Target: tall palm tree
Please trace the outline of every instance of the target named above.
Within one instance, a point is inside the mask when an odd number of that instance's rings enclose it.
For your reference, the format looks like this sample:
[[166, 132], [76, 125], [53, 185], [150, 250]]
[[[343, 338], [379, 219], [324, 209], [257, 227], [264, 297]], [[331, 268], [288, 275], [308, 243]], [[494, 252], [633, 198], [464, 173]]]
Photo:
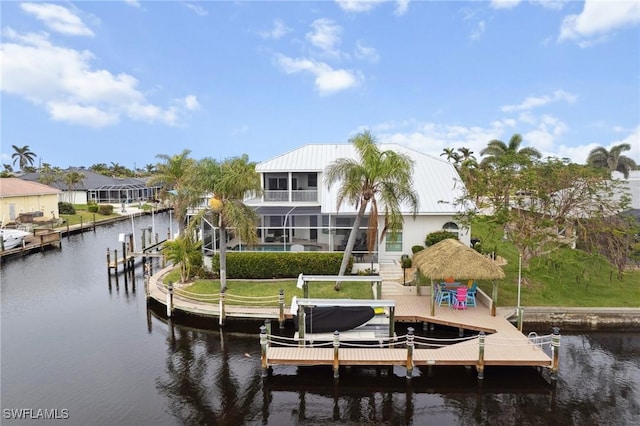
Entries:
[[604, 168], [608, 169], [610, 173], [614, 171], [618, 171], [624, 175], [625, 179], [628, 178], [630, 171], [635, 169], [637, 166], [634, 160], [622, 154], [623, 151], [629, 151], [632, 147], [627, 143], [612, 146], [611, 150], [608, 150], [604, 147], [597, 147], [590, 151], [587, 160], [587, 164], [599, 168]]
[[185, 149], [180, 153], [172, 156], [164, 154], [157, 154], [157, 158], [164, 160], [164, 163], [159, 163], [156, 167], [157, 171], [148, 181], [147, 186], [161, 185], [160, 198], [168, 198], [174, 210], [175, 217], [179, 228], [179, 235], [183, 234], [185, 227], [185, 221], [187, 210], [190, 206], [194, 205], [200, 200], [201, 194], [193, 187], [191, 173], [194, 169], [197, 163], [195, 160], [189, 157], [191, 150]]
[[244, 204], [244, 200], [248, 197], [260, 194], [262, 189], [259, 174], [255, 171], [256, 163], [250, 162], [246, 154], [239, 157], [228, 158], [220, 164], [212, 159], [203, 159], [198, 163], [196, 179], [200, 184], [196, 185], [204, 192], [213, 193], [214, 197], [210, 202], [210, 206], [219, 230], [220, 243], [219, 248], [220, 278], [221, 292], [226, 291], [226, 244], [228, 231], [238, 237], [245, 243], [249, 245], [256, 244], [258, 239], [256, 229], [259, 218], [255, 210]]
[[456, 164], [460, 161], [460, 155], [453, 149], [455, 148], [443, 148], [443, 152], [439, 155], [441, 156], [445, 156], [447, 161], [451, 162], [453, 159], [453, 163]]
[[15, 165], [17, 161], [20, 168], [20, 170], [24, 172], [25, 167], [32, 166], [34, 162], [36, 155], [30, 150], [28, 145], [21, 147], [15, 145], [11, 145], [15, 152], [12, 154], [13, 162], [12, 164]]
[[76, 186], [84, 181], [85, 177], [83, 173], [75, 171], [65, 173], [64, 177], [64, 181], [67, 186], [69, 197], [69, 202], [74, 203], [75, 201], [75, 192]]
[[[329, 188], [340, 181], [340, 185], [337, 195], [337, 210], [345, 202], [352, 203], [359, 209], [348, 238], [340, 268], [339, 275], [344, 275], [348, 264], [362, 218], [370, 205], [367, 233], [368, 251], [372, 251], [378, 241], [383, 238], [388, 231], [392, 233], [402, 229], [403, 218], [400, 207], [407, 202], [415, 216], [419, 205], [418, 196], [413, 187], [413, 162], [409, 156], [389, 150], [380, 152], [375, 139], [368, 130], [350, 138], [359, 159], [339, 158], [325, 168], [325, 182]], [[384, 228], [378, 238], [378, 226], [380, 208], [384, 217]], [[340, 290], [340, 284], [336, 283], [336, 290]]]
[[499, 140], [491, 140], [485, 148], [479, 154], [486, 157], [482, 159], [481, 164], [485, 165], [499, 163], [513, 165], [523, 165], [528, 163], [533, 159], [538, 159], [543, 156], [536, 148], [530, 147], [520, 148], [522, 141], [522, 136], [519, 134], [514, 134], [509, 141], [508, 145]]

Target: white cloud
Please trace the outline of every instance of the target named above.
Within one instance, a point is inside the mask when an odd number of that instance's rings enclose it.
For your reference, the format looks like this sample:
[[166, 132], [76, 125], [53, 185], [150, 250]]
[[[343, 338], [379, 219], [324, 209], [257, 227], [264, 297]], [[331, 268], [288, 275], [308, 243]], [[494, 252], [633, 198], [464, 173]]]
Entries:
[[367, 60], [373, 63], [377, 63], [379, 61], [380, 57], [376, 49], [365, 45], [360, 41], [358, 40], [356, 43], [355, 57], [359, 59]]
[[204, 8], [202, 6], [189, 3], [185, 3], [184, 5], [188, 8], [194, 12], [199, 16], [203, 17], [208, 15], [208, 11]]
[[118, 114], [112, 111], [105, 111], [93, 106], [85, 106], [78, 104], [52, 101], [47, 103], [46, 107], [52, 119], [80, 125], [98, 128], [116, 124], [119, 120]]
[[534, 96], [528, 97], [518, 105], [506, 105], [501, 107], [501, 110], [505, 112], [510, 112], [525, 111], [559, 101], [565, 101], [572, 104], [577, 98], [577, 96], [561, 90], [557, 90], [552, 93], [553, 94], [535, 97]]
[[476, 27], [476, 28], [472, 30], [471, 36], [471, 40], [478, 40], [482, 35], [485, 31], [486, 26], [484, 21], [480, 21]]
[[87, 27], [77, 15], [70, 10], [62, 6], [46, 3], [23, 3], [20, 6], [24, 12], [32, 15], [37, 19], [43, 22], [46, 27], [52, 30], [66, 35], [85, 36], [94, 36], [93, 31]]
[[584, 9], [579, 15], [570, 15], [565, 17], [562, 23], [560, 31], [559, 40], [576, 39], [586, 38], [605, 34], [615, 29], [640, 23], [640, 2], [636, 1], [620, 1], [613, 4], [609, 2], [589, 0], [585, 0]]
[[531, 3], [542, 7], [548, 9], [555, 10], [559, 10], [563, 8], [565, 4], [569, 2], [571, 0], [530, 0]]
[[516, 7], [520, 2], [520, 0], [491, 0], [490, 5], [492, 8], [497, 9], [510, 9]]
[[272, 29], [268, 31], [260, 32], [260, 36], [267, 39], [279, 39], [289, 33], [293, 31], [292, 29], [286, 26], [281, 19], [274, 20], [274, 24]]
[[401, 16], [407, 13], [410, 0], [396, 0], [396, 8], [394, 12], [395, 16]]
[[136, 0], [125, 0], [123, 1], [133, 7], [137, 7], [140, 8], [141, 6], [141, 4]]
[[279, 54], [278, 53], [276, 60], [279, 67], [288, 74], [292, 74], [300, 72], [309, 72], [315, 76], [315, 86], [317, 91], [321, 94], [331, 94], [336, 92], [354, 87], [359, 85], [362, 78], [360, 75], [350, 70], [338, 69], [334, 69], [325, 63], [321, 62], [317, 62], [309, 59], [295, 59]]
[[373, 9], [382, 3], [389, 0], [335, 0], [339, 7], [345, 11], [350, 12], [367, 12]]
[[314, 21], [311, 25], [313, 27], [313, 31], [306, 34], [306, 38], [310, 43], [324, 52], [334, 56], [339, 54], [339, 53], [335, 46], [340, 44], [342, 29], [339, 25], [335, 24], [331, 19], [321, 18]]
[[9, 28], [4, 31], [5, 40], [1, 45], [0, 56], [3, 66], [3, 78], [2, 91], [24, 98], [48, 111], [52, 119], [92, 127], [102, 127], [117, 123], [122, 114], [134, 119], [161, 122], [172, 125], [177, 124], [179, 116], [190, 110], [196, 109], [199, 105], [195, 96], [191, 95], [177, 101], [169, 108], [163, 108], [150, 104], [143, 93], [137, 88], [139, 80], [126, 73], [114, 74], [107, 70], [92, 68], [92, 61], [96, 58], [89, 50], [80, 51], [52, 44], [46, 34], [32, 34], [21, 35]]
[[537, 127], [524, 134], [523, 139], [527, 141], [529, 145], [533, 146], [542, 151], [547, 151], [554, 147], [556, 140], [564, 134], [568, 129], [567, 125], [563, 122], [554, 117], [547, 115], [543, 115]]

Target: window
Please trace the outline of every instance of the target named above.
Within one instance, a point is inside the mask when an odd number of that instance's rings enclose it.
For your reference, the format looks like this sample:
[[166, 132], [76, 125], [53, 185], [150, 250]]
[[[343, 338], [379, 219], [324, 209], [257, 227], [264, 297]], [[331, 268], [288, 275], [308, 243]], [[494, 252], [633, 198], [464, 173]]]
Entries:
[[385, 250], [388, 252], [401, 252], [403, 248], [403, 231], [396, 231], [394, 232], [390, 232], [386, 234], [385, 241]]
[[457, 235], [459, 232], [459, 228], [457, 224], [452, 222], [448, 222], [443, 226], [443, 230], [453, 233]]
[[307, 176], [307, 183], [308, 187], [313, 188], [317, 188], [317, 174], [313, 173], [309, 173]]

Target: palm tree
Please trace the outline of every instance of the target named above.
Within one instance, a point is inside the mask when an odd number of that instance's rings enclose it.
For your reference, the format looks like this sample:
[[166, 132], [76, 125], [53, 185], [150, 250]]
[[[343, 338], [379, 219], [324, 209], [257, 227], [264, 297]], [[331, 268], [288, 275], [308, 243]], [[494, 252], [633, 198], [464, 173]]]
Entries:
[[221, 292], [226, 291], [226, 253], [227, 231], [240, 238], [245, 244], [252, 245], [257, 243], [256, 225], [259, 219], [257, 213], [243, 202], [246, 197], [261, 194], [261, 183], [259, 175], [255, 170], [256, 163], [250, 162], [246, 154], [239, 157], [234, 157], [219, 163], [212, 159], [204, 159], [199, 162], [195, 176], [198, 183], [197, 187], [203, 192], [213, 193], [214, 197], [210, 202], [210, 206], [219, 230], [220, 243], [219, 248], [220, 278]]
[[485, 148], [479, 154], [486, 157], [481, 161], [482, 165], [501, 163], [509, 165], [523, 165], [528, 163], [533, 159], [538, 159], [543, 156], [536, 148], [530, 147], [519, 148], [522, 143], [522, 136], [519, 134], [514, 134], [509, 141], [508, 145], [499, 140], [491, 140]]
[[15, 152], [12, 154], [13, 162], [12, 164], [15, 165], [17, 161], [21, 170], [24, 171], [25, 167], [32, 166], [34, 162], [36, 155], [30, 150], [28, 145], [21, 147], [15, 146], [17, 145], [12, 145]]
[[67, 186], [69, 197], [69, 202], [74, 203], [75, 201], [75, 193], [76, 185], [82, 183], [85, 178], [84, 174], [80, 172], [73, 171], [65, 174], [64, 177], [64, 181]]
[[454, 148], [444, 148], [442, 154], [441, 152], [440, 156], [446, 156], [446, 160], [450, 162], [453, 160], [453, 163], [456, 164], [458, 163], [460, 159], [460, 155], [456, 152], [455, 152]]
[[185, 149], [179, 154], [171, 156], [159, 153], [156, 157], [165, 161], [157, 165], [157, 173], [150, 178], [146, 185], [151, 186], [158, 184], [162, 185], [160, 192], [161, 198], [169, 198], [174, 211], [175, 216], [179, 229], [179, 234], [183, 234], [185, 226], [185, 221], [187, 210], [190, 206], [195, 205], [200, 199], [201, 193], [194, 189], [191, 183], [191, 173], [195, 167], [196, 161], [189, 157], [191, 150]]
[[201, 245], [201, 241], [194, 242], [193, 233], [185, 233], [185, 234], [173, 240], [169, 240], [163, 245], [162, 254], [174, 265], [178, 265], [180, 269], [181, 284], [187, 282], [190, 278], [191, 272], [194, 266], [198, 264], [198, 260], [201, 259], [201, 253], [200, 249]]
[[599, 168], [604, 168], [608, 169], [610, 173], [614, 171], [618, 171], [624, 175], [625, 179], [627, 179], [630, 171], [635, 169], [637, 166], [634, 160], [622, 154], [623, 151], [627, 151], [631, 149], [630, 143], [623, 143], [612, 147], [609, 151], [603, 147], [597, 147], [590, 151], [587, 160], [587, 164]]
[[[325, 182], [329, 188], [340, 181], [337, 197], [337, 210], [345, 201], [355, 205], [358, 212], [348, 238], [340, 268], [339, 275], [344, 275], [351, 255], [361, 220], [370, 204], [367, 238], [368, 250], [372, 251], [378, 241], [378, 227], [379, 207], [382, 207], [385, 225], [379, 237], [381, 240], [389, 230], [391, 234], [402, 229], [403, 218], [399, 207], [404, 203], [408, 203], [414, 215], [417, 213], [419, 203], [417, 194], [413, 189], [413, 162], [409, 156], [389, 150], [381, 152], [376, 144], [376, 140], [367, 130], [350, 139], [358, 155], [359, 159], [339, 158], [325, 168]], [[336, 283], [336, 290], [340, 290], [340, 283]]]

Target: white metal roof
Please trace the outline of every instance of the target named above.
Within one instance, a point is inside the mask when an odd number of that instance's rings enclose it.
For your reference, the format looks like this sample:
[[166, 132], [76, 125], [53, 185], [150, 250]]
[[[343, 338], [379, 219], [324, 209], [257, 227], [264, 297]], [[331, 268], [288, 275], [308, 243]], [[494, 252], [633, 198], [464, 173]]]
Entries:
[[[463, 194], [464, 186], [454, 166], [445, 160], [428, 155], [398, 144], [379, 144], [379, 149], [383, 151], [388, 150], [407, 154], [414, 162], [414, 181], [415, 189], [419, 197], [419, 204], [418, 214], [450, 214], [458, 212], [460, 208], [455, 205], [455, 200]], [[317, 172], [322, 173], [327, 165], [339, 158], [358, 158], [353, 144], [309, 144], [285, 153], [260, 163], [256, 166], [256, 170], [260, 173], [291, 172]], [[322, 183], [321, 198], [322, 213], [337, 213], [336, 196], [336, 191], [339, 185], [334, 185], [330, 190]], [[355, 212], [355, 206], [344, 204], [339, 208], [341, 213]]]

